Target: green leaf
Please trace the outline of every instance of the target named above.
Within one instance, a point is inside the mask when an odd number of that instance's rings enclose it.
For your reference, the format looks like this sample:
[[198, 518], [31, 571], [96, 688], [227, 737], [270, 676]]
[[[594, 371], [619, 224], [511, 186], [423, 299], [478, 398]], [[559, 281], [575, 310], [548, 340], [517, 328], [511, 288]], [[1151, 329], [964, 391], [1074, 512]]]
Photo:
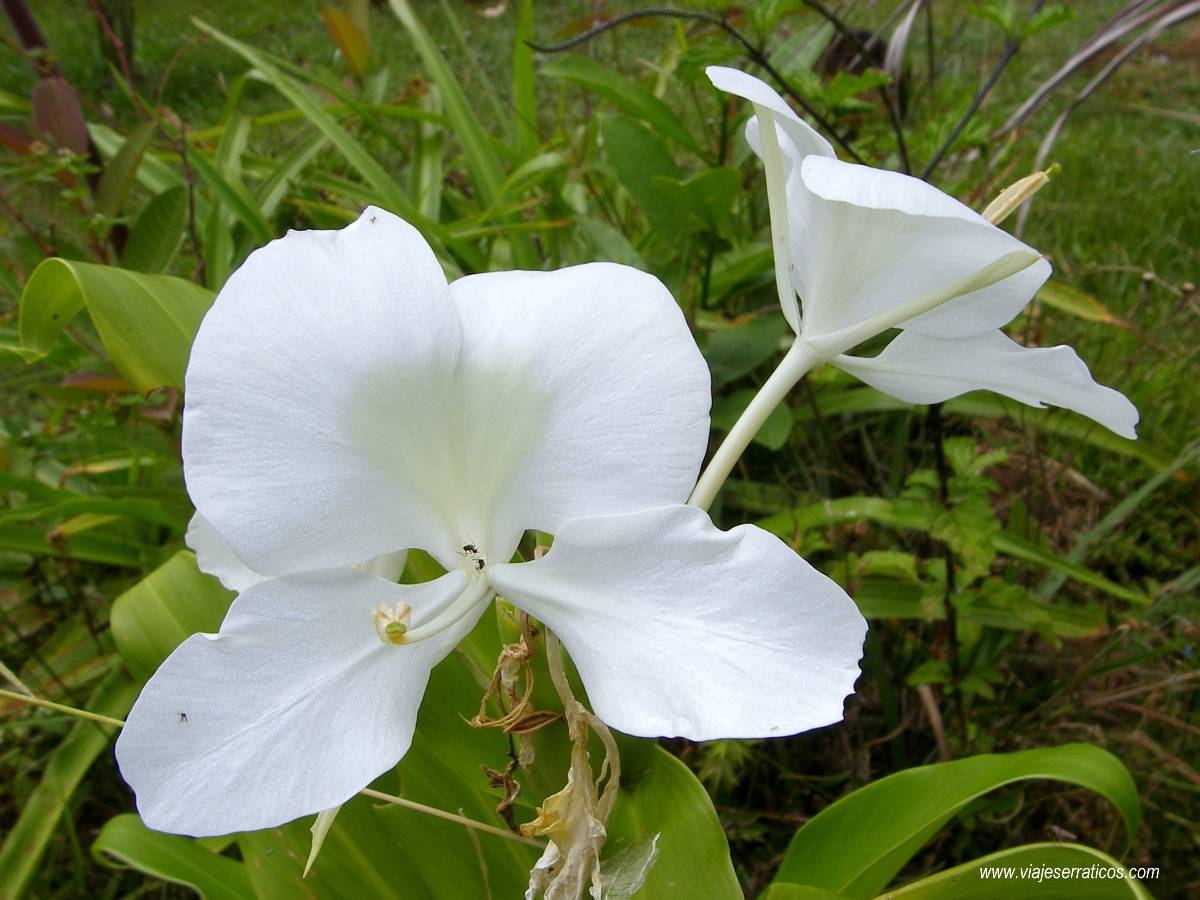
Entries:
[[682, 762], [652, 741], [618, 738], [622, 763], [621, 791], [609, 823], [604, 855], [608, 857], [627, 848], [635, 848], [658, 835], [658, 855], [641, 890], [632, 896], [646, 900], [675, 897], [739, 898], [743, 895], [731, 862], [721, 823], [703, 786]]
[[117, 152], [106, 164], [97, 185], [95, 193], [95, 204], [97, 212], [109, 217], [114, 217], [120, 214], [134, 182], [137, 172], [156, 126], [155, 122], [147, 121], [135, 128], [128, 136]]
[[529, 44], [535, 37], [533, 21], [533, 0], [517, 0], [516, 14], [517, 24], [513, 47], [513, 92], [515, 116], [515, 135], [517, 148], [527, 156], [531, 155], [540, 143], [535, 90], [533, 51]]
[[[793, 422], [790, 406], [782, 402], [773, 410], [755, 435], [753, 441], [773, 451], [781, 449], [787, 442]], [[747, 388], [728, 395], [715, 398], [711, 412], [712, 426], [717, 431], [728, 432], [748, 405], [757, 392], [753, 389]]]
[[983, 755], [901, 771], [843, 796], [804, 825], [793, 837], [775, 881], [811, 885], [858, 898], [870, 898], [884, 888], [917, 851], [973, 799], [1005, 785], [1028, 779], [1054, 779], [1089, 788], [1114, 803], [1124, 820], [1127, 847], [1132, 841], [1141, 820], [1137, 788], [1122, 762], [1105, 750], [1086, 744], [1073, 744], [1006, 754]]
[[212, 301], [212, 293], [190, 282], [169, 276], [141, 274], [106, 266], [54, 258], [43, 261], [31, 275], [22, 293], [20, 315], [21, 353], [27, 361], [34, 361], [48, 354], [68, 321], [85, 305], [99, 334], [117, 369], [137, 390], [144, 393], [167, 384], [182, 388], [187, 358], [199, 324]]
[[[783, 511], [758, 522], [759, 526], [787, 540], [804, 531], [827, 524], [848, 524], [866, 519], [891, 528], [912, 529], [930, 533], [936, 515], [942, 511], [940, 505], [916, 502], [911, 500], [859, 496], [839, 498]], [[996, 551], [1049, 570], [1063, 573], [1082, 583], [1088, 584], [1122, 600], [1142, 606], [1149, 602], [1147, 597], [1041, 548], [1022, 538], [1007, 532], [994, 534], [993, 545]], [[793, 410], [794, 418], [800, 419], [801, 407]]]
[[844, 895], [808, 885], [801, 885], [789, 883], [773, 883], [759, 896], [759, 900], [845, 900]]
[[[485, 206], [489, 207], [497, 202], [504, 175], [500, 160], [489, 142], [477, 115], [471, 106], [453, 70], [443, 56], [437, 43], [414, 12], [408, 0], [389, 0], [393, 12], [407, 31], [430, 78], [439, 88], [446, 115], [461, 145], [472, 181]], [[509, 236], [515, 262], [519, 268], [537, 269], [541, 267], [541, 260], [530, 237], [520, 232]]]
[[626, 113], [647, 123], [660, 135], [668, 138], [697, 154], [702, 154], [702, 149], [672, 108], [639, 83], [587, 57], [575, 55], [557, 57], [541, 69], [543, 75], [566, 80], [579, 85], [609, 100]]
[[99, 863], [117, 867], [131, 867], [153, 877], [192, 888], [205, 900], [245, 900], [255, 897], [243, 864], [206, 848], [201, 842], [180, 836], [153, 831], [147, 828], [136, 814], [126, 813], [110, 819], [92, 844], [91, 853]]
[[[67, 736], [51, 755], [40, 782], [22, 804], [20, 816], [8, 831], [0, 851], [0, 882], [7, 896], [20, 897], [37, 867], [48, 842], [67, 808], [76, 789], [93, 763], [106, 748], [115, 728], [92, 721], [80, 721], [72, 727]], [[86, 710], [113, 717], [122, 717], [131, 706], [138, 692], [138, 686], [122, 672], [113, 670], [87, 699]]]
[[641, 209], [652, 228], [668, 240], [679, 231], [679, 212], [672, 199], [656, 182], [656, 175], [676, 180], [680, 173], [668, 149], [657, 134], [635, 120], [623, 115], [606, 115], [601, 117], [600, 128], [606, 156], [616, 171], [620, 181]]
[[191, 634], [199, 632], [212, 633], [217, 631], [234, 596], [214, 578], [197, 569], [195, 555], [189, 551], [180, 551], [115, 600], [111, 613], [110, 628], [118, 650], [131, 673], [143, 680], [149, 677], [178, 644]]
[[778, 353], [780, 340], [788, 333], [789, 327], [781, 314], [772, 313], [744, 318], [717, 329], [708, 336], [704, 351], [716, 386], [727, 384], [747, 374]]
[[121, 264], [123, 268], [150, 274], [161, 273], [169, 267], [184, 237], [187, 224], [188, 202], [186, 189], [182, 186], [175, 186], [160, 193], [149, 201], [130, 230], [122, 253]]
[[[1096, 866], [1104, 868], [1122, 868], [1119, 862], [1101, 851], [1083, 845], [1059, 843], [1042, 843], [1026, 845], [999, 851], [901, 887], [882, 895], [878, 900], [1008, 900], [1017, 894], [1037, 900], [1151, 900], [1151, 895], [1141, 884], [1126, 873], [1122, 878], [1094, 877], [1046, 877], [1047, 870], [1078, 869], [1093, 871]], [[980, 869], [990, 868], [993, 874], [997, 868], [1014, 870], [1011, 875], [982, 877]], [[784, 900], [792, 895], [780, 894], [778, 900]]]
[[[1170, 464], [1172, 456], [1160, 452], [1143, 440], [1130, 440], [1114, 434], [1107, 429], [1082, 416], [1066, 410], [1053, 408], [1037, 409], [999, 395], [982, 392], [973, 392], [950, 400], [944, 404], [944, 412], [970, 418], [991, 417], [1007, 417], [1020, 424], [1087, 443], [1102, 450], [1137, 459], [1156, 471], [1164, 469]], [[877, 412], [913, 409], [914, 405], [895, 399], [868, 387], [852, 387], [840, 390], [820, 392], [817, 396], [817, 407], [822, 417], [846, 413]], [[813, 419], [816, 414], [811, 408], [801, 407], [796, 410], [797, 420]]]
[[1094, 296], [1076, 288], [1056, 280], [1050, 280], [1041, 287], [1036, 296], [1037, 301], [1083, 320], [1115, 325], [1128, 329], [1132, 328], [1131, 323], [1117, 316], [1110, 311]]
[[677, 226], [692, 232], [718, 231], [727, 218], [741, 187], [740, 173], [731, 167], [720, 167], [707, 170], [684, 180], [657, 175], [654, 180], [657, 187], [677, 208], [682, 219]]
[[286, 157], [271, 169], [270, 173], [261, 183], [255, 195], [255, 203], [265, 217], [269, 218], [274, 215], [288, 188], [308, 164], [324, 147], [328, 141], [324, 134], [317, 134], [304, 141], [300, 141]]
[[195, 25], [240, 55], [250, 63], [321, 132], [373, 189], [379, 203], [411, 222], [430, 236], [444, 237], [444, 231], [420, 214], [400, 189], [397, 183], [382, 165], [326, 111], [308, 89], [286, 74], [258, 49], [229, 36], [198, 19], [193, 19]]

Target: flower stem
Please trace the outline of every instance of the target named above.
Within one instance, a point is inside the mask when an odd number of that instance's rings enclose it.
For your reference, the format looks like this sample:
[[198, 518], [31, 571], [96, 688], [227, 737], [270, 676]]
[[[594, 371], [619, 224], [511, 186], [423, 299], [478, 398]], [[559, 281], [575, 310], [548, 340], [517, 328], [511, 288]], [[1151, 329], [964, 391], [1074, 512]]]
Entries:
[[476, 821], [467, 817], [429, 806], [397, 796], [367, 788], [360, 791], [363, 795], [462, 825], [471, 829], [542, 849], [546, 848], [544, 842], [511, 832], [499, 827]]
[[122, 720], [46, 700], [35, 696], [0, 689], [0, 697], [16, 700], [20, 702], [61, 712], [77, 717], [121, 728], [126, 723]]
[[764, 385], [751, 401], [719, 447], [701, 476], [688, 502], [691, 505], [708, 510], [737, 461], [774, 409], [805, 374], [822, 360], [813, 354], [804, 340], [797, 339]]

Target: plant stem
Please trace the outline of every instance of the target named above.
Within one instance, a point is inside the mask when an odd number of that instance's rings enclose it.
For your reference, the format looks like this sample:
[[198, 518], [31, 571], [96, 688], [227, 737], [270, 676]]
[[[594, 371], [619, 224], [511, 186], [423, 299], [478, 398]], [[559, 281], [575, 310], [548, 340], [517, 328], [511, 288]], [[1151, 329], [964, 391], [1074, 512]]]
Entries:
[[359, 791], [363, 795], [462, 825], [467, 828], [483, 832], [541, 849], [546, 848], [543, 842], [511, 832], [499, 827], [476, 821], [467, 817], [429, 806], [397, 796], [366, 788]]
[[803, 340], [797, 339], [778, 366], [744, 411], [719, 447], [701, 476], [687, 503], [707, 511], [739, 458], [774, 409], [805, 374], [822, 360], [814, 354]]
[[61, 712], [77, 717], [121, 728], [126, 723], [122, 720], [42, 699], [38, 697], [11, 691], [0, 689], [0, 697], [16, 700], [20, 702]]

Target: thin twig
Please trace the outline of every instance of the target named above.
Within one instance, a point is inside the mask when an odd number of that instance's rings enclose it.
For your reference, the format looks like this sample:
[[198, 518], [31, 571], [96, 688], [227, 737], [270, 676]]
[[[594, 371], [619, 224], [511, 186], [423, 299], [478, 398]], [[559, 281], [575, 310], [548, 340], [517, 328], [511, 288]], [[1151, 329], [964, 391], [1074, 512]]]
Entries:
[[0, 697], [16, 700], [26, 704], [49, 709], [77, 717], [121, 728], [126, 723], [122, 720], [46, 700], [38, 697], [16, 692], [0, 689]]
[[[967, 108], [946, 139], [933, 155], [921, 175], [922, 180], [927, 180], [949, 151], [961, 133], [977, 112], [1019, 50], [1022, 42], [1018, 36], [1009, 40], [999, 61], [987, 79], [974, 96]], [[1045, 0], [1036, 0], [1028, 18], [1032, 18], [1044, 6]]]
[[502, 828], [477, 821], [464, 816], [446, 811], [397, 796], [388, 794], [364, 787], [359, 793], [366, 796], [426, 814], [441, 819], [459, 824], [469, 829], [480, 831], [512, 841], [543, 849], [545, 845], [543, 842], [514, 833]]
[[861, 164], [866, 164], [863, 159], [828, 121], [790, 85], [781, 73], [772, 65], [764, 52], [723, 18], [712, 13], [664, 8], [648, 8], [615, 16], [562, 43], [551, 45], [542, 45], [527, 41], [527, 46], [540, 53], [557, 53], [576, 47], [607, 31], [627, 22], [642, 18], [671, 18], [701, 21], [718, 27], [741, 45], [751, 60], [765, 70], [791, 99], [823, 129], [827, 132], [849, 157]]
[[[955, 715], [961, 740], [965, 746], [968, 736], [967, 722], [961, 686], [961, 663], [958, 644], [956, 596], [956, 562], [953, 549], [943, 541], [942, 551], [945, 568], [943, 605], [945, 617], [943, 628], [947, 659], [953, 690], [953, 700]], [[927, 417], [933, 443], [938, 486], [939, 502], [946, 509], [950, 508], [949, 485], [949, 471], [945, 457], [943, 442], [944, 438], [940, 402], [929, 405]]]
[[[911, 169], [903, 127], [898, 110], [891, 93], [884, 84], [878, 90], [895, 137], [902, 170], [907, 174], [911, 174]], [[817, 0], [804, 0], [805, 4], [832, 24], [842, 37], [851, 43], [862, 57], [867, 60], [868, 50], [858, 36], [842, 19]]]

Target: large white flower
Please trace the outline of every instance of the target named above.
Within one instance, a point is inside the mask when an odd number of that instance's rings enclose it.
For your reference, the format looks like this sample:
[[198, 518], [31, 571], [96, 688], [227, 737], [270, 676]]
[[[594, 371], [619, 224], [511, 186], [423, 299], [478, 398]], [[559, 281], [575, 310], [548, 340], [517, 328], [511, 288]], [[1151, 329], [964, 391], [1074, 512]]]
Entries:
[[[721, 532], [701, 510], [683, 505], [707, 446], [709, 374], [676, 303], [657, 279], [628, 267], [596, 263], [552, 272], [509, 272], [467, 276], [448, 285], [428, 245], [408, 223], [370, 208], [344, 231], [294, 232], [254, 253], [227, 283], [200, 328], [188, 367], [183, 449], [187, 486], [200, 514], [188, 536], [203, 563], [241, 590], [217, 635], [194, 635], [177, 648], [143, 689], [117, 744], [118, 760], [147, 825], [197, 836], [264, 827], [337, 806], [395, 764], [408, 749], [430, 670], [471, 629], [497, 591], [556, 631], [579, 669], [596, 713], [616, 729], [638, 735], [678, 735], [696, 739], [785, 735], [837, 721], [857, 675], [865, 624], [849, 597], [777, 539], [749, 525]], [[397, 585], [393, 554], [415, 546], [430, 552], [449, 571], [429, 584]], [[553, 549], [537, 562], [510, 563], [526, 528], [555, 534]]]
[[[1139, 413], [1121, 393], [1097, 384], [1071, 347], [1023, 348], [997, 330], [1025, 307], [1050, 274], [1051, 267], [1039, 254], [953, 198], [917, 178], [839, 161], [829, 143], [797, 116], [781, 96], [760, 80], [735, 69], [713, 66], [706, 70], [715, 87], [752, 101], [756, 115], [747, 124], [747, 140], [765, 164], [776, 258], [776, 273], [783, 313], [798, 336], [795, 353], [805, 361], [829, 361], [882, 391], [907, 402], [932, 404], [977, 389], [992, 390], [1033, 406], [1051, 404], [1078, 411], [1123, 436], [1133, 438]], [[894, 326], [903, 330], [876, 358], [845, 355], [857, 344]]]

